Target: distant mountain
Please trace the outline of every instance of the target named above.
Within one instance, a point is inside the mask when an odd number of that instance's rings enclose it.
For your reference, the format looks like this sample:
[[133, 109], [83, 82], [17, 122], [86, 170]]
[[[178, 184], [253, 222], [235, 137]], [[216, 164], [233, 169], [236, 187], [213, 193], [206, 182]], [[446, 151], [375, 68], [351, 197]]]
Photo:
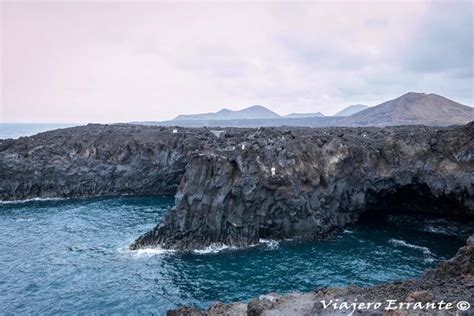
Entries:
[[[158, 122], [134, 122], [138, 124], [146, 124], [168, 126], [197, 127], [252, 127], [275, 126], [299, 126], [318, 127], [341, 126], [380, 126], [403, 125], [421, 125], [442, 126], [466, 124], [467, 122], [474, 121], [474, 108], [460, 104], [439, 95], [410, 92], [400, 97], [373, 107], [368, 107], [364, 105], [356, 105], [350, 106], [332, 116], [325, 116], [321, 113], [292, 113], [286, 116], [282, 116], [262, 106], [252, 106], [241, 110], [235, 111], [224, 109], [215, 113], [209, 113], [189, 115], [180, 115], [173, 120]], [[352, 112], [357, 112], [349, 116], [345, 116]]]
[[474, 108], [458, 103], [441, 96], [434, 94], [416, 93], [410, 92], [398, 98], [383, 103], [352, 115], [338, 122], [337, 125], [342, 126], [378, 126], [401, 125], [413, 125], [418, 124], [436, 126], [443, 126], [464, 124], [474, 120]]
[[286, 118], [300, 118], [317, 117], [324, 117], [325, 115], [320, 112], [315, 112], [317, 113], [293, 113], [283, 116]]
[[365, 110], [366, 109], [370, 106], [359, 104], [355, 105], [352, 105], [347, 107], [333, 115], [334, 116], [349, 116], [361, 111]]
[[274, 119], [243, 119], [221, 120], [212, 120], [214, 119], [206, 120], [199, 119], [179, 120], [173, 120], [157, 122], [150, 121], [144, 122], [133, 122], [137, 124], [167, 126], [194, 127], [203, 127], [205, 126], [210, 128], [215, 127], [248, 127], [252, 128], [261, 127], [299, 126], [314, 127], [327, 127], [336, 125], [343, 118], [339, 117], [332, 117], [328, 116], [320, 117], [314, 116], [316, 117], [291, 118], [281, 117]]
[[262, 106], [256, 105], [244, 109], [235, 111], [227, 109], [223, 109], [217, 112], [213, 113], [209, 113], [189, 115], [180, 115], [176, 117], [173, 121], [193, 120], [226, 120], [249, 119], [276, 119], [281, 117], [280, 115]]

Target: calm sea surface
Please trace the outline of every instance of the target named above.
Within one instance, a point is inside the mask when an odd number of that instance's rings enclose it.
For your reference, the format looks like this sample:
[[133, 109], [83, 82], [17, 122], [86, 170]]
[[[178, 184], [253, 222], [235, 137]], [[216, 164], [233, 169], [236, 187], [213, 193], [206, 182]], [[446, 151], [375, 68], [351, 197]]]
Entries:
[[326, 241], [305, 243], [268, 241], [264, 244], [243, 250], [225, 250], [217, 252], [211, 249], [200, 253], [181, 253], [156, 250], [129, 251], [127, 247], [135, 238], [154, 226], [175, 200], [161, 197], [118, 197], [104, 198], [36, 201], [0, 204], [0, 309], [2, 314], [82, 314], [164, 314], [166, 310], [184, 304], [192, 304], [204, 307], [215, 301], [247, 300], [262, 294], [273, 292], [309, 291], [321, 287], [355, 284], [365, 286], [387, 281], [416, 277], [426, 269], [434, 266], [441, 260], [453, 256], [472, 230], [472, 223], [462, 223], [431, 219], [419, 221], [411, 217], [402, 216], [358, 224]]
[[0, 139], [14, 138], [18, 138], [24, 136], [30, 136], [45, 131], [68, 127], [77, 126], [78, 124], [47, 124], [40, 123], [36, 124], [28, 123], [0, 123]]

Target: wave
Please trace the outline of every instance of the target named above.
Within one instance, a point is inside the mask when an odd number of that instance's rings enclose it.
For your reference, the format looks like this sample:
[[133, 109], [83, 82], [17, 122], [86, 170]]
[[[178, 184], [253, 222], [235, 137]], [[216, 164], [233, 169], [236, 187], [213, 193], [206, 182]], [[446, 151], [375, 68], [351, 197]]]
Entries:
[[394, 239], [390, 239], [389, 242], [396, 246], [401, 246], [419, 250], [423, 252], [424, 254], [429, 255], [433, 255], [429, 249], [429, 248], [421, 246], [415, 245], [408, 243], [403, 240]]
[[258, 243], [266, 245], [267, 249], [274, 250], [274, 249], [278, 249], [279, 247], [280, 242], [276, 240], [266, 239], [260, 239]]
[[166, 249], [159, 247], [136, 249], [138, 250], [130, 250], [127, 245], [127, 247], [123, 247], [118, 249], [117, 248], [118, 252], [125, 254], [130, 255], [137, 258], [142, 257], [149, 257], [159, 255], [171, 254], [176, 252], [176, 250]]
[[221, 251], [229, 249], [237, 249], [237, 247], [230, 246], [223, 244], [212, 244], [202, 249], [197, 249], [192, 251], [193, 253], [200, 254], [208, 254], [221, 252]]
[[31, 222], [35, 220], [32, 218], [18, 218], [17, 217], [16, 222]]
[[70, 198], [54, 197], [52, 198], [33, 198], [21, 200], [0, 200], [0, 204], [17, 204], [30, 202], [41, 201], [55, 201], [66, 200]]
[[272, 250], [280, 248], [279, 247], [280, 241], [268, 239], [259, 239], [259, 243], [250, 245], [246, 247], [238, 247], [217, 243], [212, 244], [202, 249], [197, 249], [192, 251], [193, 253], [200, 254], [211, 254], [218, 253], [225, 250], [239, 250], [256, 247], [257, 246], [263, 245], [268, 249]]
[[[272, 250], [279, 248], [280, 241], [268, 239], [260, 239], [258, 244], [253, 244], [246, 247], [239, 247], [231, 246], [219, 243], [214, 243], [202, 249], [195, 249], [190, 252], [197, 254], [215, 254], [221, 252], [225, 250], [238, 250], [250, 248], [255, 247], [260, 245], [264, 245], [267, 249]], [[123, 247], [118, 249], [119, 252], [132, 254], [136, 256], [150, 256], [168, 254], [178, 252], [178, 250], [165, 249], [160, 247], [148, 248], [144, 248], [136, 250], [131, 250], [127, 247]]]

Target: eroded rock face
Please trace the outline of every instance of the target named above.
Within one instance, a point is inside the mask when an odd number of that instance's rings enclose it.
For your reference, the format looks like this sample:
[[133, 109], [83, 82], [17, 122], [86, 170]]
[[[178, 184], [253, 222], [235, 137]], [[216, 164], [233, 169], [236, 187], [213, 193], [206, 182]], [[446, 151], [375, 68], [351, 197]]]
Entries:
[[203, 129], [196, 130], [192, 129], [180, 130], [176, 134], [172, 134], [172, 128], [152, 127], [133, 125], [88, 125], [86, 126], [56, 130], [14, 140], [0, 140], [0, 200], [17, 200], [33, 198], [67, 197], [132, 194], [136, 195], [155, 194], [174, 195], [184, 172], [187, 164], [195, 151], [202, 151], [205, 145], [210, 146], [212, 141], [207, 130]]
[[319, 239], [332, 231], [357, 220], [360, 213], [367, 210], [402, 209], [406, 211], [436, 213], [455, 216], [474, 217], [473, 185], [474, 181], [474, 123], [465, 126], [442, 129], [419, 127], [399, 127], [380, 129], [341, 128], [325, 129], [276, 129], [242, 130], [238, 133], [226, 133], [225, 147], [216, 147], [193, 157], [187, 166], [176, 195], [176, 207], [170, 210], [159, 225], [130, 245], [132, 249], [155, 246], [178, 249], [195, 249], [217, 244], [241, 247], [258, 243], [259, 239]]

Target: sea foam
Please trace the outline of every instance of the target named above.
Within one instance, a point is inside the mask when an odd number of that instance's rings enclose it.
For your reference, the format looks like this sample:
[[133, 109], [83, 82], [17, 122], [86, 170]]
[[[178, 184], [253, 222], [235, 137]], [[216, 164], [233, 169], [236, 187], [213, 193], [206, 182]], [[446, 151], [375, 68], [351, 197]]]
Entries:
[[171, 254], [175, 252], [176, 252], [176, 250], [166, 249], [160, 247], [146, 248], [139, 249], [135, 250], [131, 250], [127, 247], [123, 247], [118, 249], [118, 252], [121, 253], [125, 254], [130, 255], [136, 258], [145, 257], [150, 257], [158, 255], [162, 255]]
[[235, 250], [251, 248], [261, 245], [264, 245], [266, 248], [271, 250], [278, 249], [279, 245], [279, 241], [275, 240], [267, 239], [259, 239], [259, 243], [250, 245], [245, 247], [236, 247], [218, 243], [214, 243], [202, 249], [197, 249], [192, 251], [193, 253], [200, 254], [209, 254], [218, 253], [225, 250]]
[[275, 240], [267, 239], [260, 239], [258, 243], [265, 244], [267, 248], [271, 250], [278, 249], [279, 247], [279, 241]]
[[6, 200], [0, 200], [0, 204], [16, 204], [41, 201], [54, 201], [67, 200], [68, 198], [55, 197], [53, 198], [35, 198], [19, 200], [10, 200], [4, 201]]
[[229, 246], [224, 244], [220, 244], [214, 243], [202, 249], [199, 249], [193, 250], [193, 253], [200, 254], [208, 254], [221, 252], [221, 251], [229, 249], [238, 249], [235, 247]]
[[396, 246], [401, 246], [419, 250], [423, 252], [424, 254], [429, 255], [433, 255], [429, 249], [429, 248], [421, 246], [415, 245], [408, 243], [403, 240], [393, 239], [393, 238], [389, 240], [390, 243]]

